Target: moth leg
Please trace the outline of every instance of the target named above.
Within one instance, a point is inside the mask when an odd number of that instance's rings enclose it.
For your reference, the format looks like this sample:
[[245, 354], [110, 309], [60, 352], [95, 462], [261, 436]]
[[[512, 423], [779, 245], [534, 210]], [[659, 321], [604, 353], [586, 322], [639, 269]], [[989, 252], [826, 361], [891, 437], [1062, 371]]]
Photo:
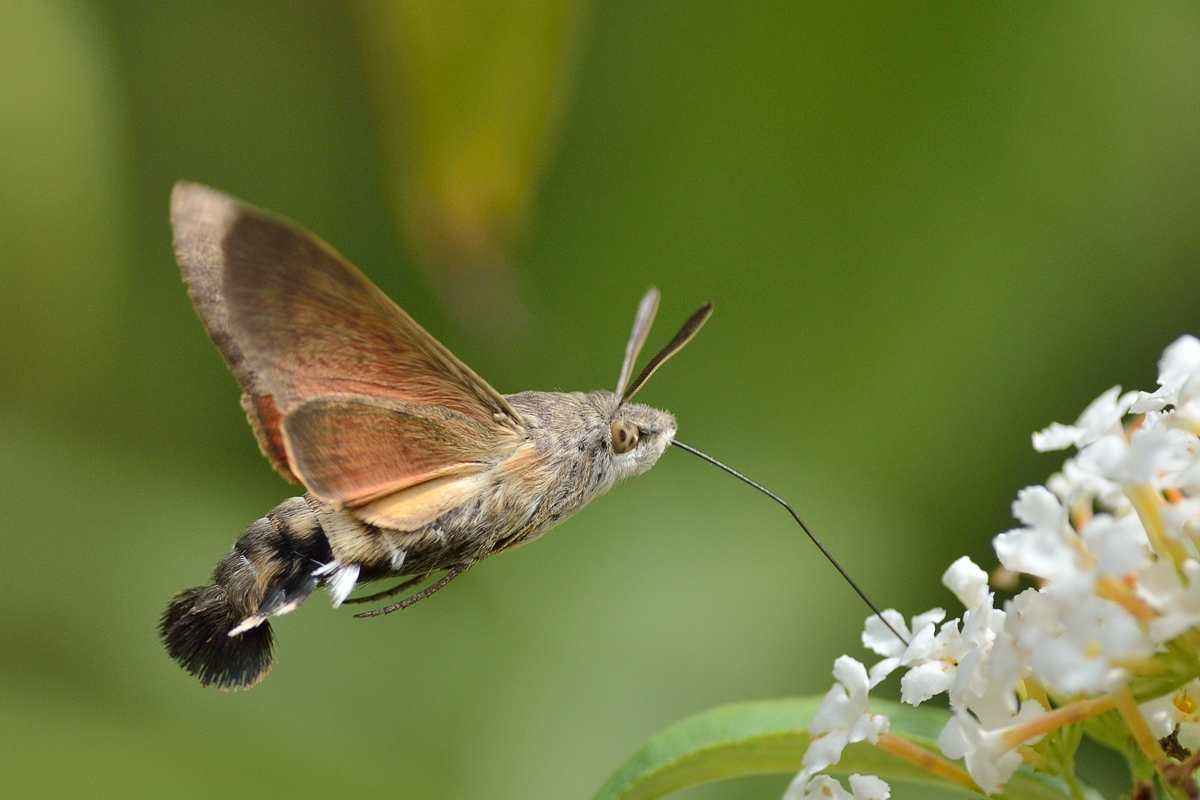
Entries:
[[407, 607], [430, 596], [445, 586], [456, 577], [468, 569], [470, 564], [453, 567], [437, 581], [424, 589], [402, 600], [387, 606], [369, 611], [356, 614], [355, 618], [366, 618], [388, 614]]
[[373, 594], [361, 597], [346, 599], [343, 604], [358, 604], [378, 601], [389, 598], [420, 584], [426, 580], [432, 573], [426, 573], [405, 581], [389, 589]]

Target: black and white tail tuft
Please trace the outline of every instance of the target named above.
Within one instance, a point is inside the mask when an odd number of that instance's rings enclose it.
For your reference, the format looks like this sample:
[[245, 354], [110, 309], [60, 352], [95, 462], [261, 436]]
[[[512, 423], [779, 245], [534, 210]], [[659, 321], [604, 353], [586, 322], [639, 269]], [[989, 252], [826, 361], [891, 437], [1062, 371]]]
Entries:
[[176, 594], [163, 615], [159, 631], [169, 656], [205, 685], [224, 690], [248, 688], [264, 677], [271, 665], [273, 636], [268, 618], [294, 610], [321, 582], [314, 571], [332, 559], [329, 543], [315, 513], [303, 497], [290, 498], [247, 528], [217, 565], [209, 585], [188, 589]]

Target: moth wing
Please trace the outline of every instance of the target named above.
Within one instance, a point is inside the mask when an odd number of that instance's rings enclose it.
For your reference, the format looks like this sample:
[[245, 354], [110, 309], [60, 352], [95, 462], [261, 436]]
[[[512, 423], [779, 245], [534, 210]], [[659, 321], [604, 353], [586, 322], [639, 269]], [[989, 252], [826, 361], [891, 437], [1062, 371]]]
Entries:
[[[281, 427], [288, 463], [310, 492], [321, 499], [349, 509], [359, 517], [376, 524], [387, 515], [362, 509], [378, 501], [423, 486], [406, 497], [424, 497], [422, 505], [447, 503], [451, 495], [438, 489], [485, 471], [517, 446], [516, 436], [502, 439], [491, 438], [483, 422], [444, 407], [356, 395], [342, 394], [319, 397], [302, 402], [283, 418]], [[459, 490], [453, 496], [464, 497]]]
[[446, 512], [468, 501], [486, 488], [492, 479], [489, 471], [479, 471], [461, 475], [447, 475], [415, 485], [351, 510], [354, 515], [366, 522], [380, 527], [404, 531], [415, 530], [433, 521]]
[[244, 389], [254, 396], [270, 395], [285, 415], [293, 404], [320, 395], [341, 392], [393, 398], [445, 406], [490, 423], [520, 425], [519, 415], [499, 393], [437, 341], [358, 270], [318, 237], [283, 219], [207, 187], [180, 182], [172, 193], [172, 217], [176, 253], [194, 303], [210, 334]]
[[[264, 454], [285, 477], [302, 482], [317, 495], [309, 476], [330, 471], [316, 468], [317, 451], [300, 445], [300, 453], [308, 453], [305, 472], [293, 463], [285, 429], [288, 416], [309, 400], [335, 394], [387, 399], [443, 408], [478, 422], [474, 437], [459, 440], [460, 460], [439, 462], [439, 469], [488, 459], [492, 449], [524, 429], [521, 417], [502, 396], [423, 329], [360, 272], [319, 238], [280, 218], [207, 187], [180, 182], [172, 193], [171, 213], [176, 254], [194, 304], [211, 337], [244, 390], [243, 405]], [[382, 459], [381, 463], [350, 465], [345, 457], [338, 463], [362, 472], [350, 484], [366, 477], [383, 485], [385, 469], [393, 469], [399, 484], [429, 471], [432, 455], [421, 457], [412, 446], [387, 456], [381, 450], [362, 447], [343, 452]]]
[[281, 428], [282, 415], [270, 395], [254, 395], [245, 391], [240, 399], [249, 423], [259, 445], [260, 450], [276, 471], [293, 483], [302, 483], [289, 466]]

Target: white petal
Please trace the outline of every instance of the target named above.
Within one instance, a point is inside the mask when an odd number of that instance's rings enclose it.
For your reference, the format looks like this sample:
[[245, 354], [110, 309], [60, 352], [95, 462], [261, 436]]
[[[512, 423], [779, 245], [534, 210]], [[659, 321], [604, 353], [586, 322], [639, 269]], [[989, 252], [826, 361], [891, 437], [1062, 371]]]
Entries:
[[783, 796], [783, 800], [812, 800], [816, 799], [825, 800], [855, 800], [852, 794], [846, 791], [836, 779], [826, 775], [820, 775], [810, 778], [801, 773], [793, 782]]
[[1141, 414], [1159, 411], [1171, 404], [1170, 394], [1164, 387], [1153, 393], [1139, 392], [1137, 398], [1131, 407], [1130, 412], [1136, 414]]
[[1177, 739], [1181, 745], [1194, 753], [1200, 749], [1200, 724], [1193, 722], [1181, 722]]
[[1134, 437], [1119, 471], [1119, 476], [1123, 482], [1139, 484], [1152, 482], [1162, 472], [1180, 472], [1192, 463], [1187, 453], [1187, 433], [1159, 426]]
[[1068, 426], [1054, 423], [1046, 429], [1032, 436], [1035, 450], [1043, 451], [1062, 449], [1071, 445], [1081, 448], [1090, 444], [1118, 427], [1122, 418], [1138, 396], [1135, 392], [1120, 396], [1120, 386], [1114, 386], [1099, 397], [1086, 408], [1074, 425]]
[[890, 786], [884, 781], [876, 776], [852, 774], [849, 778], [854, 800], [888, 800], [890, 796]]
[[954, 759], [964, 758], [969, 774], [988, 795], [998, 793], [1022, 762], [1022, 757], [1013, 750], [1004, 749], [1002, 745], [1002, 733], [998, 731], [986, 731], [972, 718], [960, 710], [947, 724], [938, 738], [938, 746], [947, 757]]
[[1078, 428], [1055, 422], [1041, 431], [1033, 432], [1032, 439], [1034, 449], [1039, 452], [1045, 452], [1064, 449], [1074, 446], [1081, 432]]
[[912, 629], [914, 638], [918, 635], [926, 628], [942, 622], [945, 618], [946, 614], [945, 610], [940, 608], [935, 608], [913, 618], [913, 622]]
[[895, 657], [882, 660], [871, 667], [869, 671], [869, 684], [870, 688], [874, 688], [891, 674], [900, 664], [900, 659]]
[[963, 758], [972, 746], [967, 737], [967, 731], [959, 714], [950, 719], [944, 727], [937, 740], [938, 747], [946, 757], [955, 760]]
[[901, 659], [903, 665], [908, 666], [928, 659], [940, 657], [939, 643], [933, 624], [926, 624], [912, 638]]
[[804, 769], [802, 773], [812, 774], [835, 764], [840, 760], [842, 752], [848, 742], [845, 732], [841, 733], [831, 733], [811, 739], [802, 759]]
[[860, 662], [848, 656], [844, 655], [835, 660], [833, 675], [837, 681], [844, 685], [852, 697], [860, 697], [865, 702], [869, 684], [865, 666]]
[[1129, 448], [1128, 442], [1123, 435], [1117, 434], [1104, 437], [1080, 450], [1072, 461], [1074, 465], [1084, 472], [1105, 480], [1115, 480], [1124, 460]]
[[781, 799], [782, 800], [804, 800], [805, 796], [805, 791], [812, 778], [811, 774], [804, 769], [793, 778]]
[[887, 609], [882, 612], [882, 619], [877, 615], [872, 615], [866, 619], [861, 639], [863, 646], [882, 656], [889, 657], [897, 657], [903, 654], [906, 647], [905, 642], [899, 640], [888, 625], [903, 636], [909, 639], [908, 630], [902, 615], [894, 609]]
[[1078, 570], [1078, 552], [1068, 544], [1058, 532], [1043, 528], [1020, 528], [993, 537], [993, 548], [1001, 564], [1007, 569], [1051, 580], [1065, 579]]
[[1032, 485], [1021, 489], [1012, 505], [1012, 511], [1014, 518], [1031, 527], [1045, 527], [1057, 530], [1063, 524], [1064, 512], [1061, 504], [1057, 497], [1042, 485]]
[[1162, 739], [1170, 735], [1175, 729], [1179, 714], [1174, 704], [1174, 692], [1139, 705], [1139, 709], [1149, 725], [1156, 738]]
[[865, 740], [872, 744], [876, 744], [880, 735], [887, 733], [890, 727], [890, 719], [884, 715], [865, 712], [858, 719], [850, 730], [847, 739], [848, 744]]
[[954, 681], [956, 666], [943, 661], [933, 661], [913, 668], [903, 676], [901, 681], [902, 701], [915, 706], [942, 692], [947, 691]]
[[1200, 371], [1200, 339], [1190, 335], [1184, 335], [1177, 339], [1165, 349], [1158, 365], [1159, 371], [1158, 381], [1161, 386], [1168, 386], [1174, 384], [1180, 385], [1193, 375]]
[[1145, 530], [1136, 514], [1129, 514], [1119, 519], [1107, 514], [1097, 514], [1088, 523], [1082, 533], [1089, 550], [1097, 561], [1096, 569], [1099, 573], [1123, 577], [1132, 572], [1139, 572], [1150, 564], [1150, 546]]
[[842, 683], [835, 683], [827, 693], [809, 723], [808, 729], [811, 734], [823, 734], [841, 730], [848, 730], [866, 709], [865, 697], [862, 703], [851, 697]]
[[951, 590], [963, 605], [967, 608], [974, 608], [986, 600], [988, 593], [988, 574], [968, 557], [963, 556], [951, 564], [942, 577], [942, 583]]
[[1130, 410], [1134, 413], [1142, 413], [1160, 410], [1169, 405], [1178, 404], [1180, 391], [1190, 378], [1200, 370], [1200, 340], [1185, 334], [1165, 349], [1158, 365], [1159, 372], [1158, 381], [1161, 388], [1152, 394], [1141, 392]]

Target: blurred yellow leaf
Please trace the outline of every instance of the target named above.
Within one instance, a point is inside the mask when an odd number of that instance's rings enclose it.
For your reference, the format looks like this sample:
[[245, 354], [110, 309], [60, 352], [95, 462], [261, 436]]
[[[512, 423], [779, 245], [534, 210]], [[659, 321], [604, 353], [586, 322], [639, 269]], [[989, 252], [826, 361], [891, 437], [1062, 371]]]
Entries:
[[526, 227], [531, 203], [547, 154], [552, 148], [567, 96], [584, 5], [570, 0], [451, 0], [359, 0], [360, 18], [370, 63], [382, 146], [387, 165], [386, 181], [405, 241], [445, 304], [462, 325], [480, 337], [509, 337], [519, 334], [526, 321], [517, 278], [511, 264], [512, 249]]

